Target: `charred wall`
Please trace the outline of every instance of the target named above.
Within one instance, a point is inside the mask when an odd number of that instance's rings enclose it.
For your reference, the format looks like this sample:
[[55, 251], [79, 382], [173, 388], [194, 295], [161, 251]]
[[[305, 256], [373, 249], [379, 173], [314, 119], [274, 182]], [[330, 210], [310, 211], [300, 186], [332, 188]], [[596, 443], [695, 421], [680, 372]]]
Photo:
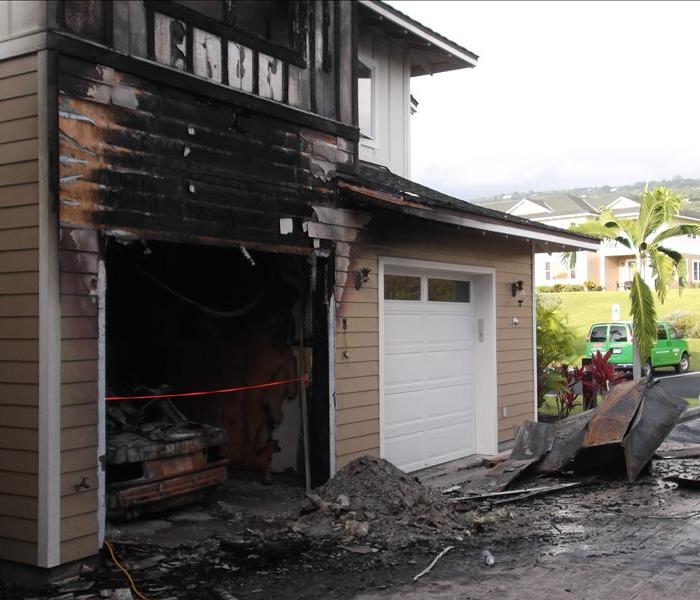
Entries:
[[[340, 165], [350, 165], [353, 160], [351, 144], [343, 138], [307, 129], [286, 121], [168, 87], [101, 66], [62, 56], [59, 62], [59, 125], [61, 222], [77, 226], [126, 230], [179, 241], [263, 242], [290, 250], [308, 248], [308, 239], [302, 230], [302, 220], [309, 215], [308, 200], [331, 195], [326, 183]], [[280, 226], [280, 219], [291, 219], [291, 231]]]

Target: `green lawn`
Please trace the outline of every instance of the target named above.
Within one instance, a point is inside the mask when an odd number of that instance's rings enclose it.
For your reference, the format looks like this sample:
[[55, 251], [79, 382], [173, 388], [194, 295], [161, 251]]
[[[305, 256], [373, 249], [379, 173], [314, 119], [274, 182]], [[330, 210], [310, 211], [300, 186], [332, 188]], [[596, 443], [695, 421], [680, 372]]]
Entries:
[[[568, 292], [539, 294], [543, 298], [556, 297], [562, 300], [561, 309], [567, 315], [569, 323], [577, 333], [580, 340], [582, 353], [585, 339], [590, 327], [593, 323], [610, 321], [612, 305], [619, 304], [622, 320], [631, 320], [629, 313], [629, 292], [619, 291], [612, 292]], [[671, 313], [678, 310], [688, 311], [697, 313], [700, 319], [700, 289], [685, 289], [680, 297], [677, 290], [669, 290], [664, 305], [659, 304], [657, 299], [657, 309], [658, 317], [662, 320]], [[695, 366], [700, 366], [700, 339], [689, 339], [689, 349]]]
[[[554, 416], [558, 415], [556, 403], [554, 396], [547, 396], [543, 405], [538, 409], [538, 413], [542, 415]], [[688, 408], [697, 408], [700, 403], [700, 399], [690, 397], [684, 398], [688, 404]], [[571, 415], [579, 414], [582, 410], [581, 399], [578, 403], [572, 410]]]

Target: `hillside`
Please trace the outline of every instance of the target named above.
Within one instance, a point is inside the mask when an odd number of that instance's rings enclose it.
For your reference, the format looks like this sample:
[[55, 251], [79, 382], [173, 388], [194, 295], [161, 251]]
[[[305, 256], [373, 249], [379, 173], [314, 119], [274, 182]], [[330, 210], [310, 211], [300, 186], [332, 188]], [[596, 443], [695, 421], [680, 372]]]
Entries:
[[550, 198], [563, 195], [578, 197], [594, 204], [601, 204], [594, 200], [611, 199], [621, 195], [632, 197], [639, 195], [647, 184], [651, 188], [662, 186], [667, 187], [683, 196], [688, 202], [686, 208], [700, 213], [700, 179], [674, 177], [673, 179], [657, 181], [639, 182], [618, 186], [581, 187], [564, 190], [554, 190], [534, 192], [516, 192], [472, 200], [474, 204], [486, 205], [508, 201], [512, 202], [527, 198], [531, 200], [546, 201]]

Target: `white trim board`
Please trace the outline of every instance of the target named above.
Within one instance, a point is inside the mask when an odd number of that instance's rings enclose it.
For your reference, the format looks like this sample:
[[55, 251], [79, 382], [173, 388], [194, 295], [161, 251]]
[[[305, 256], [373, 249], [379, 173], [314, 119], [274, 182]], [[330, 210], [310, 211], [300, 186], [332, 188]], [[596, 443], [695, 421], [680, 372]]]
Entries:
[[38, 51], [38, 95], [40, 99], [38, 108], [39, 160], [39, 200], [38, 209], [40, 239], [39, 250], [39, 372], [38, 447], [39, 459], [38, 463], [37, 566], [48, 568], [60, 565], [61, 520], [61, 368], [59, 269], [59, 246], [57, 214], [52, 210], [51, 193], [49, 186], [49, 157], [48, 140], [50, 95], [48, 91], [48, 50]]
[[[387, 270], [402, 272], [430, 272], [444, 274], [471, 275], [470, 279], [475, 283], [472, 292], [475, 305], [475, 320], [484, 319], [484, 342], [479, 342], [477, 337], [474, 355], [476, 376], [474, 384], [475, 406], [475, 454], [496, 454], [498, 449], [498, 418], [496, 329], [496, 273], [495, 268], [400, 258], [378, 257], [378, 312], [379, 330], [378, 334], [380, 427], [379, 440], [381, 457], [385, 457], [384, 440], [385, 425], [384, 404], [384, 275]], [[483, 348], [478, 348], [478, 344], [484, 344]]]

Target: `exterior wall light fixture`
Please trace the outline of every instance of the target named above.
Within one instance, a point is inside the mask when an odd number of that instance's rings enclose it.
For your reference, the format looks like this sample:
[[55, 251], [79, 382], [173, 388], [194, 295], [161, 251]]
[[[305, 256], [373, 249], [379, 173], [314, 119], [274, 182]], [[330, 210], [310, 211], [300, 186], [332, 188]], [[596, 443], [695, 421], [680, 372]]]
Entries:
[[512, 295], [517, 301], [519, 306], [522, 306], [524, 299], [525, 301], [526, 294], [524, 288], [524, 283], [521, 279], [517, 281], [512, 283], [511, 286], [511, 291]]
[[363, 284], [369, 282], [369, 274], [373, 271], [367, 267], [363, 267], [356, 272], [355, 287], [358, 290], [362, 288]]

